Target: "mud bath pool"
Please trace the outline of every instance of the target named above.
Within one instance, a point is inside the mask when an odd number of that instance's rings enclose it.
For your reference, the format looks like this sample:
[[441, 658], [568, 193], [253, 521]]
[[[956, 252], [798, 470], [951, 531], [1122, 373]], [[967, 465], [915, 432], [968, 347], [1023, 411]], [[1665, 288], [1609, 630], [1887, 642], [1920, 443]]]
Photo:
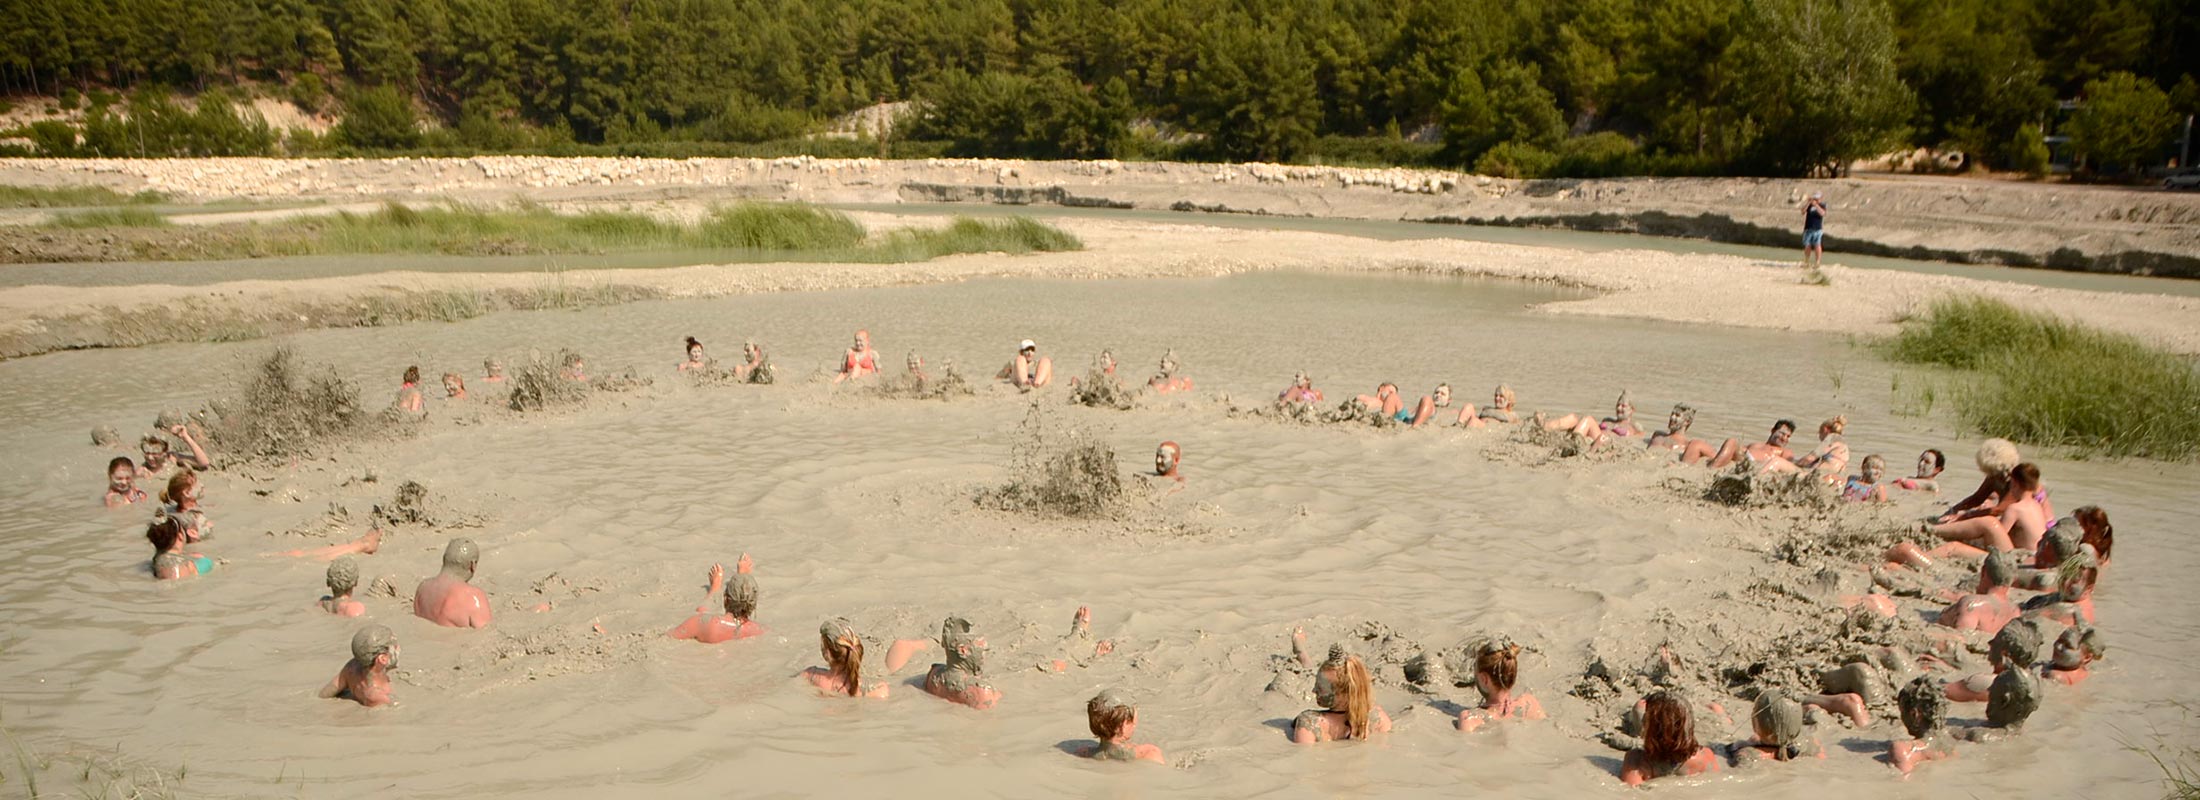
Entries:
[[[1525, 410], [1600, 411], [1626, 386], [1647, 423], [1677, 400], [1697, 404], [1699, 434], [1758, 436], [1773, 418], [1849, 415], [1852, 446], [1904, 465], [1924, 446], [1969, 453], [1941, 416], [1896, 416], [1895, 371], [1837, 337], [1537, 314], [1525, 307], [1579, 294], [1512, 283], [1429, 278], [1266, 273], [1211, 279], [1112, 281], [1021, 280], [654, 302], [585, 311], [506, 313], [457, 324], [308, 332], [284, 339], [308, 360], [333, 363], [381, 404], [407, 364], [477, 376], [482, 358], [579, 348], [597, 375], [628, 367], [656, 382], [567, 411], [524, 416], [433, 401], [424, 434], [245, 477], [213, 472], [206, 495], [219, 534], [201, 550], [229, 561], [208, 578], [160, 586], [146, 577], [142, 513], [98, 508], [105, 453], [85, 443], [92, 426], [134, 427], [215, 396], [268, 342], [61, 353], [0, 364], [0, 447], [7, 448], [0, 587], [0, 723], [29, 753], [99, 750], [174, 773], [181, 795], [601, 796], [605, 790], [998, 796], [1418, 796], [1480, 792], [1550, 798], [1622, 791], [1587, 704], [1568, 696], [1592, 643], [1711, 605], [1764, 568], [1743, 523], [1658, 490], [1680, 468], [1633, 460], [1521, 467], [1484, 458], [1492, 434], [1307, 427], [1228, 417], [1223, 400], [1264, 401], [1302, 367], [1333, 400], [1392, 379], [1412, 399], [1445, 380], [1468, 402], [1509, 381]], [[2200, 647], [2184, 506], [2200, 483], [2195, 466], [2042, 460], [2060, 506], [2105, 505], [2124, 537], [2097, 604], [2113, 648], [2096, 678], [2075, 691], [2052, 686], [2027, 735], [1901, 779], [1877, 757], [1898, 724], [1816, 729], [1833, 757], [1676, 789], [1692, 796], [2160, 796], [2159, 770], [2138, 748], [2200, 745], [2189, 682]], [[1062, 418], [1099, 431], [1133, 471], [1163, 438], [1182, 442], [1190, 484], [1162, 512], [1198, 531], [1103, 530], [974, 511], [968, 492], [1000, 481], [1028, 399], [1000, 389], [949, 402], [880, 400], [814, 383], [857, 326], [869, 328], [891, 376], [909, 350], [988, 376], [1028, 336], [1070, 376], [1108, 346], [1134, 381], [1172, 346], [1198, 393], [1125, 412], [1061, 407]], [[1528, 644], [1520, 684], [1550, 706], [1552, 721], [1460, 736], [1447, 714], [1472, 691], [1429, 698], [1379, 688], [1399, 729], [1373, 744], [1292, 748], [1281, 727], [1307, 703], [1264, 691], [1293, 626], [1306, 625], [1318, 648], [1371, 619], [1436, 648], [1496, 631]], [[395, 709], [316, 700], [358, 623], [318, 613], [322, 565], [259, 555], [354, 535], [404, 479], [484, 522], [457, 532], [399, 528], [361, 571], [411, 589], [453, 534], [476, 538], [497, 622], [482, 632], [434, 628], [389, 597], [366, 597], [370, 620], [393, 626], [404, 648]], [[988, 713], [947, 705], [910, 686], [930, 656], [893, 675], [894, 698], [866, 704], [816, 698], [791, 675], [817, 661], [817, 621], [846, 614], [871, 638], [929, 636], [948, 613], [966, 614], [994, 644], [988, 667], [1005, 700]], [[701, 600], [707, 567], [754, 554], [767, 637], [712, 647], [660, 638]], [[1086, 738], [1083, 700], [1111, 685], [1139, 699], [1139, 738], [1161, 744], [1175, 768], [1128, 769], [1070, 758], [1060, 746]], [[695, 388], [671, 372], [690, 333], [726, 360], [752, 335], [770, 346], [779, 385]], [[1120, 651], [1059, 676], [1034, 670], [1083, 604]], [[313, 537], [331, 505], [350, 511], [350, 527]], [[41, 774], [42, 791], [74, 791], [58, 765]], [[1968, 487], [1975, 470], [1959, 455], [1948, 480]]]

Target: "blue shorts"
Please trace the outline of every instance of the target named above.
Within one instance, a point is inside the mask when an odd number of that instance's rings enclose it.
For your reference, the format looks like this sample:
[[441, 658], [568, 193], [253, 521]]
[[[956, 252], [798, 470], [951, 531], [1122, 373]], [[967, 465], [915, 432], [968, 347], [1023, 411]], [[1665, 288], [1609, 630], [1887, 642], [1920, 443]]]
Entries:
[[1823, 229], [1817, 230], [1804, 231], [1803, 242], [1803, 246], [1806, 248], [1822, 246], [1823, 233]]

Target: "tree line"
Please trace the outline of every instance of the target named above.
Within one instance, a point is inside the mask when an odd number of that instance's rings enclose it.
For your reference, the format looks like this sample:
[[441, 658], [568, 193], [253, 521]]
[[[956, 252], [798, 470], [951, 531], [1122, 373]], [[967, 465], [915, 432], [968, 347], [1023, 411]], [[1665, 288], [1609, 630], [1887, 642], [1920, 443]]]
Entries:
[[[2044, 170], [2044, 130], [2065, 127], [2088, 165], [2107, 171], [2155, 164], [2200, 100], [2200, 5], [2182, 0], [15, 0], [0, 6], [0, 91], [90, 107], [84, 124], [15, 132], [42, 153], [99, 155], [330, 150], [471, 152], [592, 148], [675, 154], [798, 141], [832, 117], [882, 101], [919, 100], [917, 118], [874, 147], [879, 153], [1356, 162], [1459, 166], [1497, 174], [1807, 174], [1908, 145], [1957, 149], [1993, 168]], [[160, 100], [167, 93], [211, 94], [221, 115], [241, 89], [345, 115], [335, 136], [300, 141]], [[149, 114], [119, 112], [122, 96], [144, 100]], [[2057, 101], [2083, 97], [2086, 109], [2064, 116]]]

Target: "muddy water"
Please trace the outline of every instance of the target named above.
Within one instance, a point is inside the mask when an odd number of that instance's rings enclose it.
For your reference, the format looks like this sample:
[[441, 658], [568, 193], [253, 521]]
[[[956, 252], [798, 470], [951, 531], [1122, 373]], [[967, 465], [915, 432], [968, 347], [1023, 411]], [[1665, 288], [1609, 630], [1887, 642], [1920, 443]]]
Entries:
[[[261, 480], [213, 474], [207, 496], [219, 535], [201, 550], [229, 561], [208, 578], [159, 586], [146, 577], [142, 514], [98, 509], [103, 454], [84, 442], [94, 424], [135, 427], [164, 407], [199, 404], [266, 342], [66, 353], [0, 363], [0, 481], [9, 513], [0, 518], [0, 723], [35, 753], [92, 747], [186, 775], [189, 794], [462, 796], [650, 790], [997, 796], [1415, 796], [1483, 790], [1549, 798], [1617, 791], [1615, 753], [1588, 739], [1600, 721], [1568, 695], [1592, 642], [1711, 606], [1766, 563], [1737, 525], [1656, 487], [1672, 468], [1637, 460], [1526, 469], [1484, 458], [1488, 434], [1308, 428], [1226, 417], [1223, 394], [1249, 404], [1306, 367], [1333, 399], [1393, 379], [1413, 398], [1445, 379], [1468, 401], [1509, 380], [1526, 408], [1601, 411], [1624, 385], [1647, 416], [1679, 399], [1701, 406], [1700, 433], [1757, 435], [1775, 415], [1809, 420], [1846, 411], [1857, 453], [1882, 452], [1900, 466], [1926, 445], [1968, 450], [1938, 419], [1895, 416], [1890, 369], [1836, 338], [1530, 314], [1524, 307], [1566, 296], [1555, 290], [1459, 280], [1273, 273], [1216, 279], [1090, 282], [1024, 280], [639, 304], [580, 312], [511, 313], [456, 324], [299, 334], [289, 344], [362, 380], [378, 403], [407, 363], [477, 375], [480, 357], [579, 347], [597, 374], [630, 366], [656, 384], [572, 411], [517, 418], [483, 407], [434, 403], [425, 435], [272, 471]], [[2171, 540], [2200, 476], [2191, 466], [2046, 462], [2059, 503], [2108, 506], [2124, 539], [2098, 605], [2114, 647], [2101, 675], [2077, 691], [2052, 687], [2027, 739], [1980, 748], [1901, 783], [1875, 756], [1897, 727], [1819, 730], [1834, 757], [1687, 790], [1705, 796], [2156, 796], [2156, 768], [2126, 745], [2200, 742], [2200, 726], [2182, 709], [2200, 643], [2189, 579], [2200, 558]], [[1200, 397], [1125, 413], [1060, 408], [1060, 421], [1094, 428], [1135, 469], [1161, 438], [1184, 443], [1189, 490], [1159, 502], [1169, 529], [1048, 523], [973, 511], [969, 491], [1001, 480], [1028, 399], [1000, 389], [954, 402], [883, 401], [811, 382], [860, 324], [895, 368], [909, 348], [987, 374], [1031, 336], [1071, 374], [1104, 345], [1136, 376], [1172, 346]], [[316, 613], [322, 566], [260, 554], [342, 538], [405, 479], [425, 482], [451, 513], [481, 515], [482, 574], [498, 619], [484, 632], [434, 629], [389, 597], [366, 600], [404, 645], [396, 708], [369, 711], [312, 696], [344, 660], [353, 624]], [[1530, 645], [1521, 684], [1552, 708], [1553, 721], [1460, 737], [1442, 705], [1388, 687], [1377, 694], [1399, 727], [1379, 743], [1293, 749], [1281, 729], [1307, 703], [1262, 691], [1292, 626], [1305, 624], [1320, 648], [1368, 619], [1437, 647], [1498, 630]], [[882, 675], [880, 639], [931, 635], [947, 613], [967, 614], [990, 638], [1000, 708], [979, 713], [930, 699], [909, 684], [930, 657], [894, 674], [894, 698], [872, 704], [814, 698], [790, 676], [818, 660], [813, 632], [822, 617], [847, 614], [875, 642], [866, 674]], [[703, 600], [706, 567], [745, 552], [756, 557], [767, 637], [712, 648], [659, 637]], [[1139, 737], [1162, 745], [1177, 768], [1124, 769], [1072, 759], [1060, 747], [1087, 738], [1081, 703], [1107, 685], [1141, 698]], [[687, 333], [729, 358], [748, 335], [772, 346], [780, 386], [698, 389], [670, 374]], [[432, 571], [447, 534], [402, 528], [361, 570], [408, 587]], [[1036, 672], [1080, 603], [1122, 650], [1062, 676]], [[345, 531], [306, 536], [333, 503], [352, 512]]]

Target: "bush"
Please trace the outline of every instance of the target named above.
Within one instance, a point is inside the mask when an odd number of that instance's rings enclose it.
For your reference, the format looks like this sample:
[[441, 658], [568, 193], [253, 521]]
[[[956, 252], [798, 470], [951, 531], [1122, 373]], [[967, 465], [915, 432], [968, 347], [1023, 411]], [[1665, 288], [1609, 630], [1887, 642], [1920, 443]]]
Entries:
[[2068, 128], [2074, 150], [2098, 171], [2115, 173], [2141, 170], [2150, 165], [2169, 141], [2176, 121], [2168, 96], [2153, 81], [2124, 72], [2117, 72], [2087, 83], [2084, 90], [2085, 104], [2070, 120]]
[[2007, 160], [2011, 169], [2023, 172], [2035, 178], [2043, 177], [2049, 173], [2051, 155], [2040, 128], [2036, 125], [2028, 124], [2020, 127], [2007, 146]]
[[865, 239], [865, 230], [851, 218], [840, 212], [795, 204], [749, 203], [716, 210], [697, 227], [697, 243], [704, 247], [796, 251], [845, 249], [859, 246]]
[[1558, 157], [1548, 151], [1531, 145], [1514, 142], [1505, 142], [1489, 149], [1476, 160], [1473, 171], [1479, 174], [1508, 178], [1530, 178], [1541, 177], [1549, 173], [1558, 163]]
[[344, 119], [333, 132], [343, 143], [353, 147], [372, 150], [399, 150], [417, 146], [421, 139], [411, 101], [392, 87], [385, 86], [359, 92], [346, 104]]
[[1551, 171], [1552, 175], [1567, 177], [1586, 178], [1611, 177], [1641, 173], [1637, 145], [1630, 139], [1620, 134], [1611, 132], [1601, 132], [1567, 140], [1560, 145], [1556, 164]]
[[753, 143], [798, 137], [809, 132], [816, 122], [809, 114], [799, 110], [768, 106], [757, 101], [745, 92], [737, 92], [720, 113], [700, 127], [701, 138], [710, 141]]
[[1909, 322], [1897, 336], [1881, 345], [1882, 352], [1895, 361], [1941, 365], [1976, 373], [1977, 380], [1956, 392], [1957, 414], [1972, 431], [2028, 442], [2072, 448], [2079, 453], [2183, 460], [2200, 453], [2200, 420], [2190, 412], [2200, 406], [2200, 374], [2191, 360], [2148, 345], [2130, 336], [2106, 332], [2040, 312], [2022, 310], [2001, 301], [1974, 297], [1938, 301], [1924, 317]]

